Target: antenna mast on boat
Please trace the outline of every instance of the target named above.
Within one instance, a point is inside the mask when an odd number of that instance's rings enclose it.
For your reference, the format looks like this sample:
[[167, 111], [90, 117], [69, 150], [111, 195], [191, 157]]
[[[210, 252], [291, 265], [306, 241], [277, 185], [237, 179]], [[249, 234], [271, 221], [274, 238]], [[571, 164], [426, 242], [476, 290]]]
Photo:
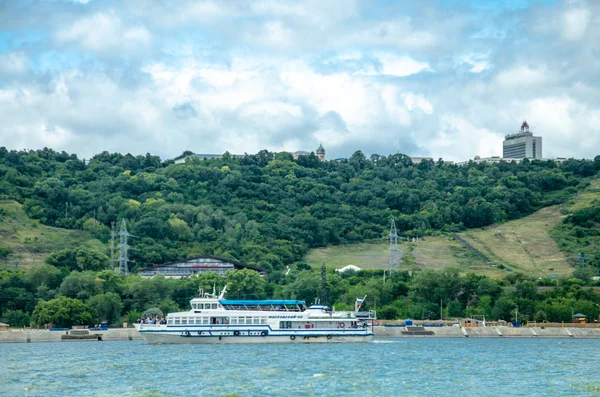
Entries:
[[225, 294], [227, 289], [227, 285], [226, 283], [218, 298], [219, 300], [224, 299]]

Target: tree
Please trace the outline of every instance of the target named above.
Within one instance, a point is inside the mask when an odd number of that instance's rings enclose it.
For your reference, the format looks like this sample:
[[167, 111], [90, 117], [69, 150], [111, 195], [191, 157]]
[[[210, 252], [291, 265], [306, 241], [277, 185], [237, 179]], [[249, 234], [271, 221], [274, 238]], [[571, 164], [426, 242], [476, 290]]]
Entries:
[[84, 271], [98, 271], [103, 270], [108, 268], [110, 264], [110, 260], [107, 256], [100, 252], [95, 249], [86, 247], [80, 247], [76, 252], [75, 256], [78, 269]]
[[97, 313], [87, 305], [77, 299], [68, 298], [63, 296], [49, 301], [40, 301], [33, 312], [32, 319], [33, 323], [38, 325], [51, 324], [55, 327], [60, 328], [68, 328], [74, 325], [87, 325], [92, 324], [97, 316]]
[[97, 278], [95, 273], [91, 272], [80, 272], [74, 271], [65, 278], [59, 288], [59, 293], [64, 296], [72, 298], [87, 299], [102, 292], [101, 281]]
[[187, 241], [192, 241], [193, 235], [189, 227], [186, 222], [180, 219], [173, 215], [169, 220], [169, 224], [173, 233], [178, 240]]
[[243, 269], [236, 271], [228, 271], [226, 275], [228, 286], [227, 296], [236, 299], [251, 299], [264, 298], [264, 294], [266, 283], [260, 276], [258, 272], [248, 269]]
[[30, 325], [31, 319], [29, 314], [20, 310], [7, 310], [2, 317], [3, 321], [13, 327], [25, 327]]
[[70, 270], [85, 271], [85, 270], [98, 271], [108, 268], [110, 263], [110, 259], [96, 249], [83, 246], [76, 249], [64, 249], [50, 254], [46, 259], [47, 264], [57, 267], [64, 267]]
[[142, 315], [143, 318], [148, 318], [146, 317], [153, 318], [163, 317], [163, 312], [160, 308], [156, 307], [154, 307], [145, 310]]
[[46, 264], [42, 264], [37, 266], [27, 269], [24, 274], [23, 279], [28, 283], [35, 289], [43, 285], [50, 289], [55, 289], [60, 285], [62, 278], [61, 273], [59, 269], [51, 265]]
[[107, 293], [93, 296], [86, 302], [90, 307], [96, 310], [99, 322], [105, 321], [110, 324], [114, 324], [119, 319], [123, 305], [120, 298], [116, 293], [109, 292]]

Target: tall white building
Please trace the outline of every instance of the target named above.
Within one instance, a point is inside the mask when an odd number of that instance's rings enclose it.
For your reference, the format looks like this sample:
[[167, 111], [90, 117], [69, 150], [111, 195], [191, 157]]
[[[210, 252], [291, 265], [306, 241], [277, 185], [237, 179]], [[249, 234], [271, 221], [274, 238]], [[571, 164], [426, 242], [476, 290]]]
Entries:
[[528, 123], [525, 120], [522, 124], [520, 131], [515, 134], [506, 135], [503, 145], [503, 158], [520, 159], [526, 158], [533, 159], [539, 159], [543, 158], [542, 153], [542, 137], [536, 136], [530, 131]]

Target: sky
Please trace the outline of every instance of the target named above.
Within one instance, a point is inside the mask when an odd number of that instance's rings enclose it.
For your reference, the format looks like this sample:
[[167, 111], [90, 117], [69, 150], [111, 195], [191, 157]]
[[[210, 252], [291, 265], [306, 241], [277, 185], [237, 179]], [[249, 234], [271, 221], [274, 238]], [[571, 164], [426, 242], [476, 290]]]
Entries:
[[188, 149], [196, 153], [255, 153], [263, 149], [271, 151], [313, 151], [322, 143], [329, 159], [349, 156], [357, 150], [384, 155], [399, 153], [460, 161], [479, 156], [502, 155], [503, 136], [516, 132], [526, 119], [535, 134], [543, 137], [543, 157], [592, 158], [600, 153], [600, 1], [592, 0], [295, 0], [144, 0], [0, 0], [0, 146], [18, 150], [48, 147], [88, 158], [102, 151], [138, 154], [152, 153], [168, 160]]

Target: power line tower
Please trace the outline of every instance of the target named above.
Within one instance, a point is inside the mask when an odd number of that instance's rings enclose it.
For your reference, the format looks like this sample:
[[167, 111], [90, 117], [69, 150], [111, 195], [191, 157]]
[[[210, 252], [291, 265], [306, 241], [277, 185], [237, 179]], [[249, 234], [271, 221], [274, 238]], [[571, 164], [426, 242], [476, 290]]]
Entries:
[[119, 268], [118, 272], [120, 275], [127, 276], [129, 272], [128, 267], [128, 261], [129, 263], [128, 254], [128, 250], [130, 247], [127, 242], [128, 237], [134, 237], [128, 233], [126, 226], [126, 221], [124, 218], [121, 223], [121, 227], [118, 234], [120, 238], [119, 249]]
[[115, 229], [115, 221], [111, 222], [111, 240], [110, 253], [110, 257], [111, 269], [116, 272], [114, 261], [114, 255], [115, 235], [116, 237]]
[[391, 272], [399, 267], [399, 257], [398, 242], [398, 238], [396, 226], [393, 219], [391, 223], [390, 234], [390, 250], [389, 269], [389, 273], [391, 276]]
[[326, 269], [325, 264], [326, 263], [322, 262], [321, 275], [321, 304], [328, 305], [327, 301], [328, 299], [327, 294], [326, 273]]

